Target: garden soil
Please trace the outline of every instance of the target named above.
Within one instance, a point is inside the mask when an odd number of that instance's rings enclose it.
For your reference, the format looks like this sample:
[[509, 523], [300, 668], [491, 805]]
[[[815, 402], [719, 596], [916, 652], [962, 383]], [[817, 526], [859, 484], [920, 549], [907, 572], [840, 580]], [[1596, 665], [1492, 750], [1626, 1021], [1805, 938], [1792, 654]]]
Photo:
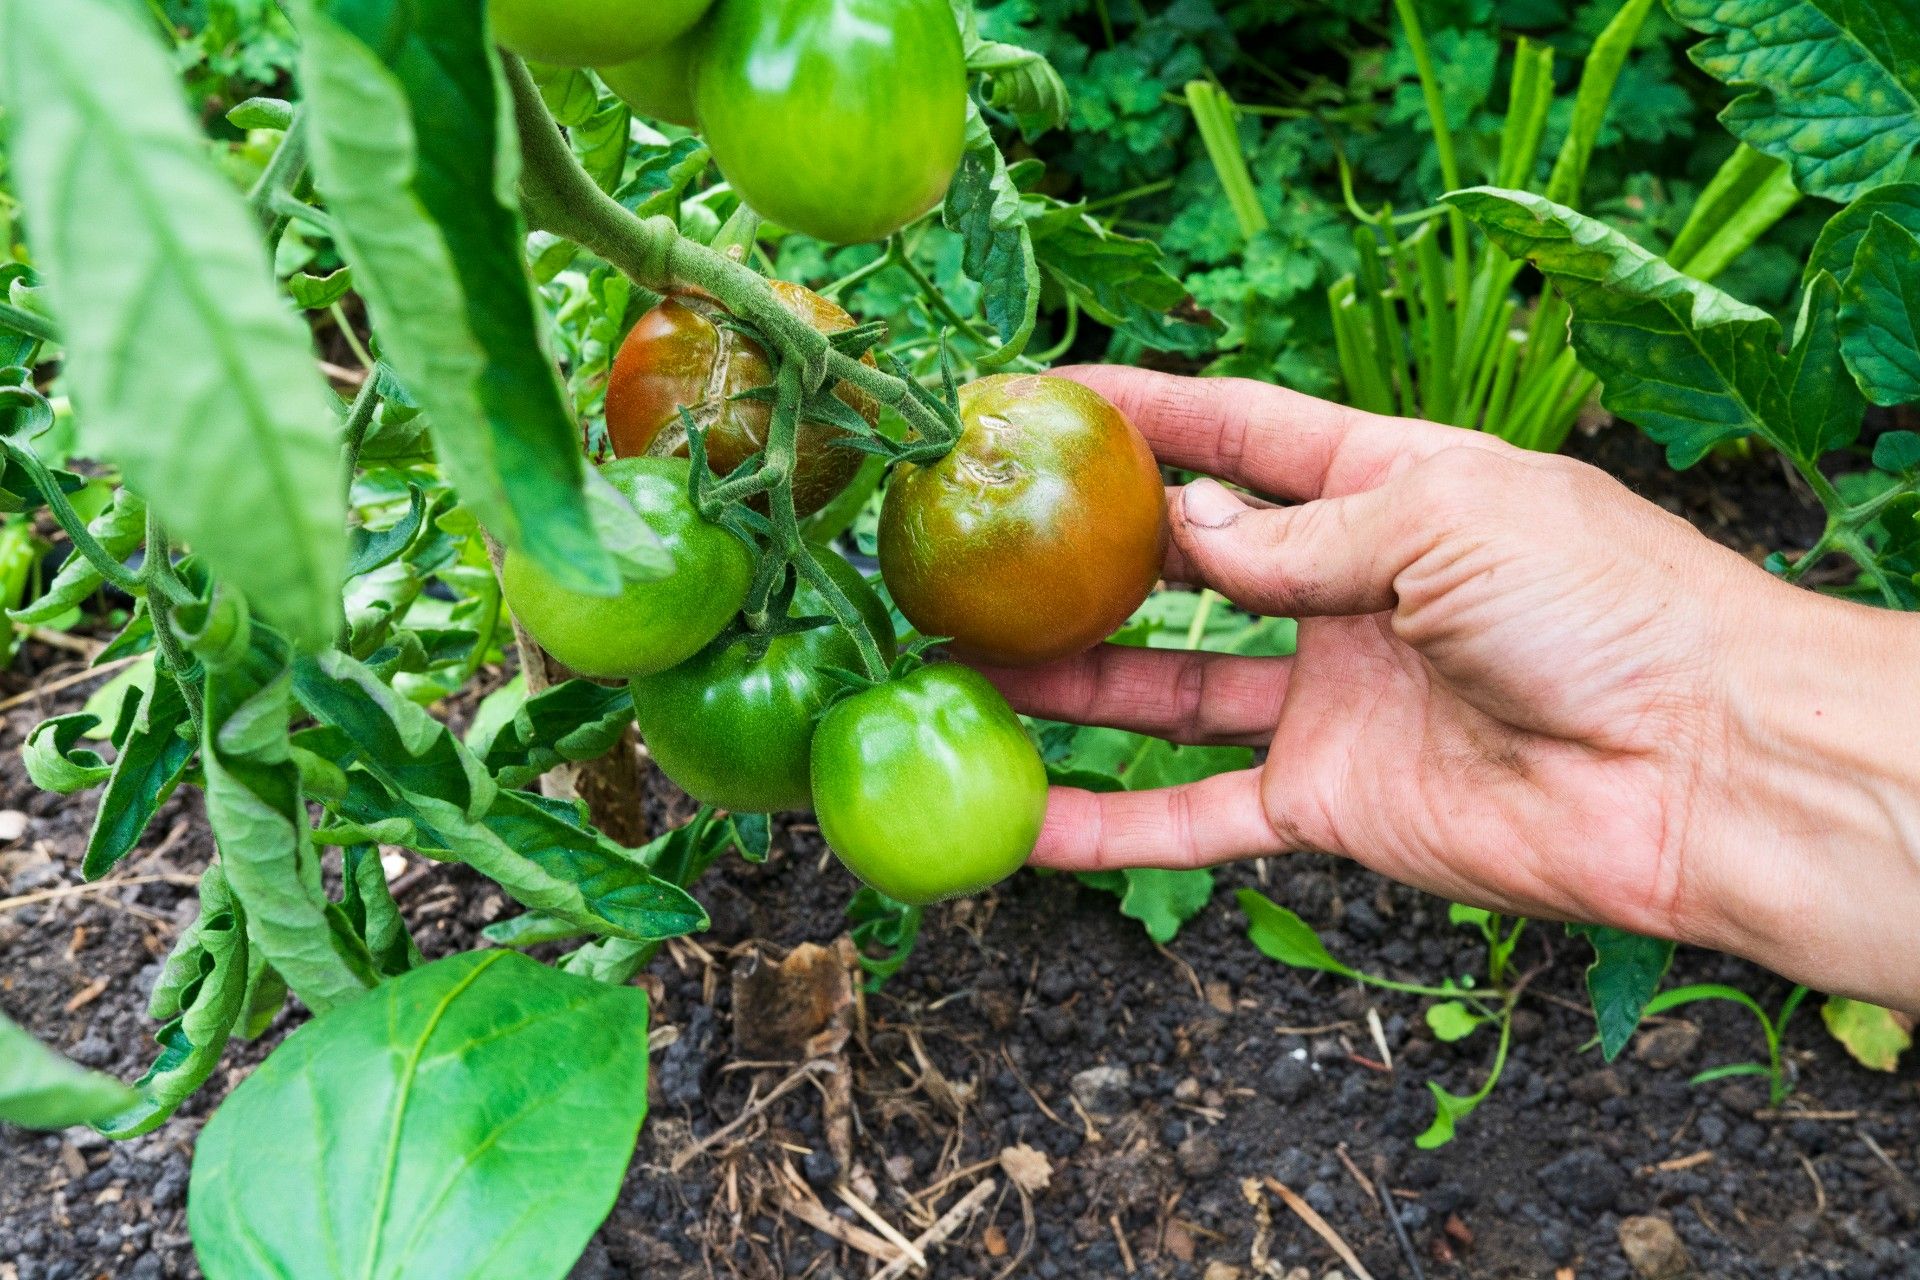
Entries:
[[[930, 909], [918, 952], [864, 1007], [842, 1057], [853, 1078], [851, 1118], [809, 1084], [757, 1105], [790, 1068], [750, 1065], [734, 1052], [732, 973], [755, 950], [771, 955], [840, 935], [850, 884], [808, 824], [777, 824], [774, 853], [762, 867], [729, 859], [699, 886], [714, 928], [667, 951], [645, 979], [656, 998], [651, 1114], [616, 1207], [573, 1274], [581, 1279], [731, 1277], [863, 1280], [880, 1265], [840, 1239], [878, 1231], [833, 1191], [842, 1179], [875, 1215], [911, 1238], [972, 1193], [978, 1207], [929, 1258], [934, 1277], [1232, 1280], [1374, 1277], [1920, 1277], [1920, 1079], [1911, 1060], [1896, 1076], [1866, 1072], [1828, 1038], [1811, 1003], [1789, 1029], [1787, 1059], [1797, 1092], [1777, 1110], [1751, 1078], [1692, 1086], [1692, 1073], [1765, 1054], [1751, 1014], [1716, 1002], [1650, 1026], [1616, 1063], [1602, 1062], [1581, 988], [1587, 949], [1550, 925], [1531, 928], [1515, 960], [1528, 985], [1505, 1078], [1447, 1148], [1423, 1153], [1413, 1143], [1433, 1111], [1427, 1081], [1472, 1094], [1494, 1051], [1486, 1031], [1449, 1046], [1428, 1033], [1420, 1001], [1282, 968], [1254, 951], [1230, 890], [1252, 885], [1302, 914], [1348, 964], [1426, 982], [1483, 968], [1478, 936], [1448, 924], [1444, 904], [1324, 857], [1290, 857], [1222, 870], [1215, 900], [1164, 949], [1118, 911], [1116, 898], [1063, 878], [1024, 874], [981, 898]], [[40, 715], [73, 707], [91, 686], [81, 685], [9, 712], [0, 735], [0, 809], [25, 813], [25, 830], [1, 848], [0, 1008], [82, 1063], [133, 1078], [153, 1052], [144, 999], [174, 934], [192, 916], [190, 880], [212, 851], [194, 800], [175, 798], [156, 819], [122, 889], [16, 901], [76, 883], [92, 805], [34, 793], [13, 749]], [[121, 1145], [88, 1134], [0, 1133], [0, 1280], [198, 1276], [184, 1224], [192, 1141], [210, 1109], [301, 1016], [289, 1010], [259, 1043], [233, 1046], [211, 1085], [159, 1133]], [[1675, 476], [1638, 435], [1614, 429], [1576, 448], [1743, 552], [1809, 545], [1819, 521], [1771, 462], [1733, 457]], [[429, 958], [474, 944], [478, 928], [515, 910], [495, 888], [463, 868], [421, 866], [398, 881], [403, 909]], [[1777, 1007], [1788, 985], [1749, 964], [1683, 951], [1673, 980], [1728, 982]], [[75, 655], [35, 644], [0, 684], [1, 699], [79, 670]], [[651, 801], [657, 822], [683, 815], [687, 803], [663, 785]], [[835, 1121], [853, 1123], [849, 1169], [830, 1154]]]

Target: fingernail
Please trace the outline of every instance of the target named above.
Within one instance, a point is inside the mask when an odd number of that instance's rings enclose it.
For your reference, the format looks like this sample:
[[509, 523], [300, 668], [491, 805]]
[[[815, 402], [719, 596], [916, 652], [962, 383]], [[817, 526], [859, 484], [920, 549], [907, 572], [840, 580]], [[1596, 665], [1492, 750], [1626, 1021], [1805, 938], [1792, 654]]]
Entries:
[[1205, 529], [1219, 529], [1231, 524], [1247, 507], [1223, 486], [1210, 478], [1201, 478], [1184, 487], [1181, 504], [1182, 521], [1190, 526]]

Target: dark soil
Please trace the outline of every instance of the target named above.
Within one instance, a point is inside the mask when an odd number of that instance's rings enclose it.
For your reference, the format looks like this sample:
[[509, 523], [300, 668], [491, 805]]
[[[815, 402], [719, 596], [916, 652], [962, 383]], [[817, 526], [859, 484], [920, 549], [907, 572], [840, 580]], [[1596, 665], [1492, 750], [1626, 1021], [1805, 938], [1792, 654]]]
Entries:
[[[1476, 936], [1448, 925], [1444, 904], [1327, 858], [1301, 857], [1223, 869], [1215, 901], [1163, 951], [1102, 892], [1029, 873], [978, 899], [934, 908], [909, 966], [866, 1005], [862, 1032], [849, 1047], [857, 1122], [853, 1171], [835, 1169], [825, 1147], [820, 1093], [801, 1087], [673, 1175], [670, 1158], [741, 1114], [784, 1070], [732, 1069], [729, 967], [749, 949], [836, 938], [850, 886], [808, 825], [781, 826], [764, 867], [728, 860], [700, 886], [714, 930], [665, 954], [645, 980], [656, 995], [652, 1112], [620, 1200], [576, 1277], [867, 1277], [877, 1266], [776, 1205], [777, 1167], [786, 1162], [847, 1220], [829, 1187], [841, 1173], [909, 1237], [989, 1175], [1001, 1186], [932, 1265], [936, 1277], [1186, 1278], [1323, 1277], [1340, 1261], [1260, 1180], [1273, 1179], [1301, 1195], [1379, 1280], [1416, 1274], [1372, 1186], [1382, 1181], [1426, 1277], [1628, 1277], [1621, 1221], [1652, 1214], [1678, 1233], [1699, 1276], [1920, 1277], [1920, 1095], [1910, 1066], [1894, 1077], [1861, 1070], [1825, 1035], [1811, 1006], [1792, 1027], [1787, 1057], [1798, 1092], [1777, 1112], [1753, 1079], [1690, 1086], [1692, 1072], [1765, 1054], [1754, 1019], [1730, 1005], [1695, 1006], [1643, 1036], [1612, 1066], [1600, 1061], [1581, 987], [1586, 950], [1554, 927], [1534, 926], [1515, 962], [1533, 971], [1505, 1078], [1447, 1148], [1423, 1154], [1412, 1143], [1432, 1115], [1426, 1081], [1470, 1095], [1493, 1054], [1487, 1033], [1447, 1046], [1426, 1031], [1421, 1002], [1279, 967], [1252, 949], [1228, 889], [1256, 885], [1318, 927], [1336, 955], [1359, 967], [1426, 982], [1482, 969]], [[0, 1134], [0, 1280], [196, 1276], [183, 1222], [188, 1163], [197, 1126], [267, 1045], [235, 1047], [222, 1074], [159, 1134], [118, 1146], [78, 1129], [59, 1135]], [[192, 913], [191, 887], [159, 881], [0, 908], [0, 1008], [81, 1061], [132, 1078], [151, 1054], [145, 996], [174, 932]], [[1675, 476], [1640, 436], [1616, 429], [1575, 448], [1746, 553], [1808, 545], [1820, 523], [1770, 463], [1729, 459]], [[75, 883], [92, 805], [33, 793], [12, 749], [40, 715], [75, 705], [90, 685], [8, 713], [0, 756], [0, 807], [28, 814], [25, 836], [0, 848], [0, 888], [11, 897]], [[429, 958], [472, 944], [478, 927], [513, 910], [494, 888], [459, 867], [412, 879], [402, 904]], [[163, 811], [128, 874], [193, 874], [212, 852], [190, 799]], [[1787, 985], [1746, 963], [1692, 951], [1677, 961], [1674, 981], [1725, 981], [1777, 1006]], [[995, 1166], [926, 1189], [1019, 1143], [1046, 1154], [1052, 1182], [1025, 1206]], [[79, 669], [68, 654], [33, 646], [0, 685], [0, 698]], [[1376, 1011], [1393, 1061], [1389, 1070], [1368, 1026]], [[289, 1011], [264, 1040], [275, 1041], [299, 1015]]]

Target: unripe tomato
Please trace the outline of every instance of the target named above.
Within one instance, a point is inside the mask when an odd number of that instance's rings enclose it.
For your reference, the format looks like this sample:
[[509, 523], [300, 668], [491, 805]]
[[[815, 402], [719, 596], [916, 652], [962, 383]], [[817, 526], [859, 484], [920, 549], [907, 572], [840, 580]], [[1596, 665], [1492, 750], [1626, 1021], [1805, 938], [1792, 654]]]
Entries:
[[951, 637], [953, 650], [965, 658], [1000, 665], [1035, 665], [1079, 653], [1117, 629], [1148, 595], [1161, 572], [1170, 534], [1162, 476], [1146, 440], [1110, 402], [1079, 383], [1047, 376], [995, 375], [960, 389], [961, 439], [950, 454], [926, 466], [901, 465], [894, 473], [880, 514], [879, 557], [885, 582], [902, 613], [924, 634]]
[[701, 129], [723, 174], [747, 204], [775, 223], [837, 244], [880, 240], [936, 206], [944, 196], [962, 155], [967, 109], [965, 53], [948, 0], [722, 0], [703, 32], [695, 61], [694, 98]]
[[812, 787], [822, 835], [844, 864], [865, 883], [896, 900], [917, 905], [977, 892], [1011, 875], [1031, 854], [1044, 818], [1048, 790], [1044, 764], [1021, 722], [999, 693], [979, 673], [953, 664], [926, 667], [838, 702], [821, 719], [812, 747]]
[[695, 40], [691, 35], [644, 53], [634, 59], [615, 65], [598, 68], [598, 73], [605, 84], [640, 115], [652, 119], [691, 127], [695, 121], [691, 82], [692, 62]]
[[[748, 638], [723, 636], [683, 664], [631, 683], [639, 730], [660, 770], [698, 801], [738, 812], [774, 812], [812, 807], [808, 759], [817, 717], [840, 685], [823, 669], [861, 670], [861, 660], [854, 640], [839, 625], [829, 624], [808, 631], [774, 636], [758, 661], [753, 659]], [[886, 607], [855, 568], [831, 549], [816, 546], [812, 552], [866, 621], [890, 663], [895, 651], [891, 618]], [[816, 591], [803, 581], [794, 595], [794, 616], [825, 616], [829, 609]]]
[[532, 61], [565, 66], [596, 66], [620, 63], [673, 41], [689, 30], [705, 13], [714, 0], [489, 0], [489, 12], [495, 40], [507, 49]]
[[[703, 294], [685, 293], [667, 299], [641, 317], [622, 344], [610, 371], [605, 401], [608, 433], [616, 456], [687, 456], [687, 439], [679, 411], [683, 405], [705, 429], [710, 468], [723, 476], [765, 446], [772, 415], [771, 403], [730, 399], [741, 392], [770, 384], [772, 370], [762, 347], [719, 322], [725, 309]], [[846, 433], [830, 424], [801, 421], [796, 434], [797, 459], [793, 487], [796, 513], [803, 518], [824, 506], [848, 484], [859, 470], [864, 454], [838, 443]], [[772, 287], [785, 307], [826, 334], [852, 327], [854, 318], [830, 301], [799, 285], [773, 280]], [[878, 420], [878, 404], [862, 391], [842, 383], [836, 394], [871, 425]]]
[[688, 497], [689, 465], [681, 459], [617, 459], [600, 470], [663, 543], [675, 566], [664, 579], [627, 582], [616, 597], [594, 597], [560, 586], [537, 563], [512, 550], [505, 556], [501, 577], [504, 599], [516, 619], [556, 659], [585, 676], [624, 680], [666, 669], [688, 658], [713, 639], [745, 602], [755, 564], [750, 550], [730, 532], [701, 518]]

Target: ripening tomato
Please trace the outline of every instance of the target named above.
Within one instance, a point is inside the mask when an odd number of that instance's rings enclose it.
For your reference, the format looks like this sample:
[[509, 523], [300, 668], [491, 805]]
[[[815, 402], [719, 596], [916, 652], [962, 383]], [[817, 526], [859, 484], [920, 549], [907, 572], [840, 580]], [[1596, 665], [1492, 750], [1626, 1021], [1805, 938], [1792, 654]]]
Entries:
[[1146, 440], [1111, 403], [1079, 383], [1047, 376], [997, 375], [961, 388], [962, 437], [950, 454], [926, 466], [897, 468], [884, 501], [879, 532], [881, 572], [900, 611], [925, 635], [951, 637], [953, 651], [969, 659], [1001, 665], [1035, 665], [1079, 653], [1117, 629], [1148, 595], [1160, 573], [1170, 534], [1162, 476]]
[[637, 58], [615, 65], [598, 68], [598, 73], [607, 86], [639, 114], [650, 119], [691, 127], [695, 122], [691, 83], [692, 55], [697, 41], [690, 35], [642, 54]]
[[1011, 875], [1030, 856], [1044, 821], [1048, 788], [1044, 764], [1020, 720], [993, 686], [972, 669], [945, 664], [922, 667], [902, 678], [860, 692], [834, 705], [821, 719], [812, 748], [811, 782], [822, 835], [841, 861], [866, 884], [899, 901], [919, 905], [979, 891]]
[[[720, 322], [726, 311], [703, 293], [683, 293], [667, 299], [641, 317], [622, 344], [610, 372], [605, 401], [608, 433], [616, 456], [685, 456], [689, 450], [679, 410], [684, 406], [705, 429], [710, 467], [723, 476], [765, 446], [773, 409], [769, 402], [730, 399], [744, 391], [770, 384], [772, 372], [763, 348]], [[796, 433], [797, 461], [792, 490], [800, 518], [817, 511], [847, 486], [857, 472], [865, 455], [840, 443], [846, 432], [827, 423], [802, 421]], [[853, 317], [830, 301], [799, 285], [773, 280], [772, 287], [785, 307], [826, 334], [853, 327]], [[836, 394], [871, 425], [878, 420], [878, 404], [865, 393], [841, 383]]]
[[621, 63], [676, 40], [702, 18], [714, 0], [489, 0], [488, 10], [497, 43], [531, 61], [566, 66], [595, 66]]
[[[737, 812], [773, 812], [810, 808], [809, 753], [817, 717], [840, 686], [824, 669], [861, 670], [861, 660], [854, 640], [836, 623], [775, 637], [756, 661], [747, 637], [723, 635], [687, 662], [631, 683], [639, 730], [660, 770], [698, 801]], [[823, 546], [812, 553], [866, 621], [890, 663], [895, 651], [890, 613], [858, 571], [842, 557]], [[810, 585], [800, 583], [791, 612], [799, 617], [829, 615], [826, 603]]]
[[504, 558], [501, 579], [504, 599], [516, 620], [555, 658], [582, 675], [619, 680], [648, 675], [684, 661], [714, 638], [745, 602], [755, 563], [749, 548], [729, 531], [700, 517], [688, 497], [689, 464], [680, 459], [618, 459], [600, 469], [664, 545], [675, 566], [664, 579], [627, 582], [618, 596], [597, 598], [558, 585], [537, 563], [512, 550]]
[[939, 204], [962, 155], [967, 113], [966, 53], [948, 0], [723, 0], [703, 30], [695, 60], [694, 99], [700, 126], [719, 168], [741, 197], [768, 220], [836, 244], [881, 240]]

